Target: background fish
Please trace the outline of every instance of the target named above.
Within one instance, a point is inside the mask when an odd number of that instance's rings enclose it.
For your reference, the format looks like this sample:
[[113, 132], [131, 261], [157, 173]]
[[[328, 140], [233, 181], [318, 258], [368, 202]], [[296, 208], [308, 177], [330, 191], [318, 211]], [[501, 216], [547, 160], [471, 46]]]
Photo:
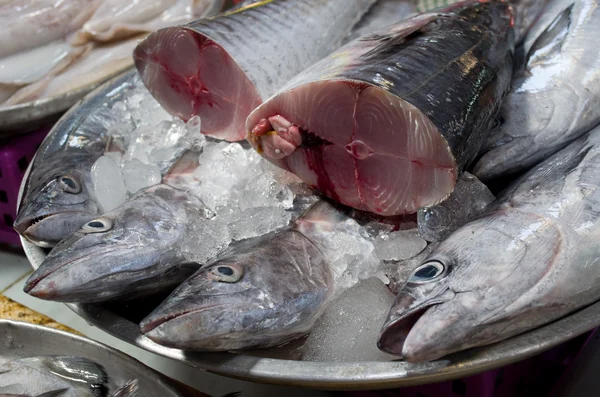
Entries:
[[269, 161], [298, 175], [302, 180], [333, 199], [349, 206], [383, 215], [393, 215], [416, 212], [418, 208], [435, 205], [445, 199], [454, 189], [458, 174], [476, 155], [505, 94], [508, 90], [513, 66], [513, 37], [510, 6], [501, 2], [461, 2], [440, 11], [422, 14], [394, 26], [354, 41], [301, 73], [249, 116], [247, 121], [248, 141]]
[[379, 346], [384, 351], [402, 356], [410, 362], [430, 361], [466, 348], [497, 342], [550, 322], [600, 299], [600, 221], [600, 129], [596, 128], [589, 136], [584, 136], [542, 163], [508, 188], [486, 214], [462, 227], [441, 244], [413, 274], [399, 294], [380, 335]]
[[83, 357], [65, 356], [42, 356], [24, 358], [8, 362], [0, 366], [0, 395], [13, 395], [27, 397], [31, 396], [38, 397], [51, 397], [55, 396], [68, 397], [107, 397], [110, 379], [102, 366]]
[[199, 20], [181, 27], [163, 29], [151, 35], [138, 46], [134, 53], [135, 64], [145, 84], [153, 95], [168, 112], [186, 120], [197, 114], [202, 118], [202, 133], [231, 141], [243, 140], [245, 134], [244, 123], [250, 112], [296, 74], [336, 49], [375, 0], [289, 0], [285, 1], [263, 0], [207, 20]]
[[209, 350], [216, 351], [276, 346], [308, 333], [323, 310], [332, 292], [333, 278], [330, 267], [314, 241], [319, 239], [319, 229], [328, 227], [339, 219], [339, 213], [327, 202], [319, 202], [289, 230], [243, 242], [201, 269], [177, 288], [165, 301], [140, 323], [141, 330], [149, 338], [162, 345], [189, 350]]
[[[592, 38], [600, 35], [600, 8], [597, 0], [578, 0], [574, 1], [558, 1], [561, 7], [552, 4], [549, 10], [560, 9], [557, 16], [531, 46], [528, 55], [526, 69], [513, 83], [513, 89], [504, 101], [498, 130], [492, 133], [486, 145], [487, 150], [474, 166], [472, 173], [484, 181], [521, 172], [526, 170], [568, 144], [600, 123], [600, 71], [598, 67], [600, 55]], [[540, 23], [546, 22], [548, 18], [541, 18]], [[532, 32], [539, 31], [535, 27]]]

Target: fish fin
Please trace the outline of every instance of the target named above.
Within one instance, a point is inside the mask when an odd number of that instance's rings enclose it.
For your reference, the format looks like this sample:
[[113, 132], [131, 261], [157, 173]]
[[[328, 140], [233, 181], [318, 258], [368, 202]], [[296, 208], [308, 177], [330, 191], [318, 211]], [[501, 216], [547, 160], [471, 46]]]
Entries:
[[175, 186], [177, 185], [179, 180], [183, 177], [191, 175], [194, 171], [199, 165], [199, 159], [200, 155], [198, 151], [187, 150], [167, 172], [163, 178], [164, 183], [168, 185]]
[[334, 229], [336, 225], [344, 221], [347, 217], [345, 211], [327, 200], [321, 200], [308, 209], [307, 211], [294, 222], [293, 229], [305, 235], [316, 229], [330, 231]]
[[97, 363], [84, 357], [70, 356], [54, 356], [52, 357], [44, 357], [42, 361], [43, 365], [50, 370], [53, 374], [68, 380], [75, 380], [80, 382], [84, 382], [89, 385], [93, 385], [95, 389], [107, 392], [107, 386], [109, 382], [109, 377], [104, 367]]
[[128, 381], [125, 385], [119, 388], [110, 394], [109, 397], [133, 397], [138, 390], [139, 386], [139, 382], [137, 379], [133, 379]]
[[527, 56], [527, 64], [528, 68], [538, 63], [542, 63], [548, 58], [552, 56], [560, 50], [569, 32], [574, 4], [572, 4], [561, 12], [537, 38], [532, 45]]
[[105, 152], [115, 152], [119, 153], [124, 154], [126, 150], [125, 147], [125, 142], [123, 137], [110, 136], [107, 141], [106, 144]]

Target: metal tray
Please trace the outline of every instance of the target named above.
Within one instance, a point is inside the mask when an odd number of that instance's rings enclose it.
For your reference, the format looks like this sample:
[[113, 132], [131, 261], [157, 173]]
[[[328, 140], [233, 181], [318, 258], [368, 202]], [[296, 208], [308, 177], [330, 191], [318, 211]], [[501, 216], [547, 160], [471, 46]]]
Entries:
[[173, 383], [160, 374], [134, 359], [114, 349], [99, 343], [76, 335], [46, 327], [27, 323], [0, 319], [0, 357], [9, 359], [28, 356], [45, 355], [73, 355], [85, 357], [104, 366], [110, 377], [120, 384], [132, 379], [139, 379], [139, 395], [147, 397], [182, 397], [207, 396], [187, 391]]
[[[542, 352], [599, 326], [600, 322], [600, 301], [565, 318], [527, 333], [493, 345], [457, 353], [440, 360], [428, 363], [412, 364], [400, 361], [339, 363], [298, 361], [278, 358], [274, 350], [261, 352], [259, 357], [255, 352], [242, 354], [224, 353], [194, 353], [160, 346], [141, 334], [137, 324], [100, 305], [80, 304], [66, 304], [75, 312], [95, 326], [122, 340], [146, 350], [218, 374], [251, 381], [325, 389], [337, 389], [356, 390], [389, 388], [437, 382], [464, 377], [519, 361]], [[50, 134], [56, 133], [59, 128], [76, 128], [78, 124], [72, 120], [81, 120], [95, 103], [101, 103], [99, 95], [114, 94], [122, 84], [123, 75], [104, 84], [64, 115]], [[26, 255], [35, 269], [41, 264], [46, 255], [44, 250], [21, 239]], [[19, 202], [28, 176], [28, 170], [20, 189]]]

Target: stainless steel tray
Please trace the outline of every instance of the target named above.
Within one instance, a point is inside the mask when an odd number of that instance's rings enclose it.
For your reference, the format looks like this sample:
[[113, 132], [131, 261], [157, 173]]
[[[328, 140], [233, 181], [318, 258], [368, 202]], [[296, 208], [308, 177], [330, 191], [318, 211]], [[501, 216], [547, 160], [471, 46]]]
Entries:
[[158, 373], [136, 360], [112, 348], [88, 339], [59, 330], [32, 324], [7, 320], [0, 320], [0, 358], [15, 358], [40, 355], [74, 355], [88, 358], [104, 366], [110, 377], [120, 384], [132, 379], [139, 379], [139, 395], [147, 397], [191, 397], [199, 395], [180, 388]]
[[[380, 389], [437, 382], [471, 375], [522, 360], [560, 344], [600, 325], [600, 301], [567, 317], [543, 327], [494, 345], [464, 351], [434, 362], [419, 364], [412, 364], [400, 361], [338, 363], [299, 361], [279, 359], [267, 352], [261, 353], [260, 357], [247, 354], [219, 353], [193, 353], [160, 346], [141, 334], [137, 324], [100, 305], [67, 304], [69, 307], [90, 323], [118, 338], [148, 351], [177, 360], [189, 365], [223, 375], [251, 381], [325, 389]], [[99, 95], [114, 94], [122, 84], [122, 75], [106, 83], [65, 114], [49, 134], [57, 133], [58, 128], [75, 128], [79, 124], [73, 120], [81, 120], [95, 103], [101, 103]], [[23, 248], [33, 267], [37, 268], [45, 258], [46, 252], [22, 239]], [[20, 196], [23, 191], [29, 170], [21, 185]]]

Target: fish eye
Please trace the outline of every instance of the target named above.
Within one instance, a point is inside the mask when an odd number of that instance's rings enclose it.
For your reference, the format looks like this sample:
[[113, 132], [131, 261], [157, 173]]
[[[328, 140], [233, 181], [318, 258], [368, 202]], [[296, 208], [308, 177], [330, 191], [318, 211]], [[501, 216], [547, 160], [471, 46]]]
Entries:
[[493, 124], [491, 128], [491, 130], [494, 130], [499, 128], [503, 125], [505, 120], [504, 119], [502, 116], [499, 116], [495, 118]]
[[69, 175], [58, 176], [57, 181], [59, 186], [64, 192], [73, 194], [77, 194], [81, 192], [81, 187], [77, 180], [73, 177]]
[[243, 268], [236, 264], [220, 264], [213, 266], [210, 270], [210, 275], [215, 281], [227, 283], [236, 283], [242, 278], [243, 274]]
[[81, 228], [81, 232], [86, 234], [103, 232], [111, 230], [113, 226], [112, 220], [108, 218], [98, 218], [93, 220], [92, 220], [87, 223]]
[[413, 283], [418, 284], [427, 283], [433, 281], [437, 279], [443, 274], [444, 274], [445, 268], [444, 264], [438, 261], [434, 260], [425, 263], [417, 268], [413, 273], [408, 280], [409, 283]]

